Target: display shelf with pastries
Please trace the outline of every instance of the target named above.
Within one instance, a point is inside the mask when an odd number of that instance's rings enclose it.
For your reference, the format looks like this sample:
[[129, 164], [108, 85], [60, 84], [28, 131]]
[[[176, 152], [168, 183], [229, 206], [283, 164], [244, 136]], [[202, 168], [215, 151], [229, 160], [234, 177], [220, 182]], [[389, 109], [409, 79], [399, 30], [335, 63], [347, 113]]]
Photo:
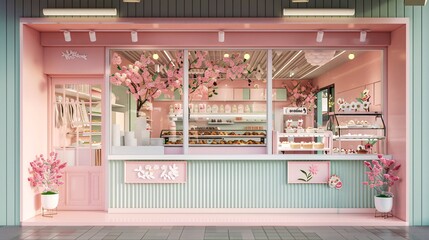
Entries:
[[[327, 128], [333, 131], [334, 149], [336, 149], [333, 154], [361, 154], [386, 153], [386, 126], [382, 113], [376, 112], [342, 112], [340, 113], [331, 113]], [[364, 148], [357, 152], [358, 146], [364, 146]]]
[[[189, 131], [189, 146], [265, 146], [266, 142], [266, 130], [255, 130], [251, 131], [243, 130], [220, 130], [217, 128], [209, 128], [207, 129], [197, 129]], [[183, 131], [178, 131], [162, 130], [160, 137], [164, 139], [164, 146], [179, 146], [183, 144]]]
[[274, 153], [279, 154], [288, 154], [298, 152], [302, 153], [309, 152], [322, 152], [328, 154], [332, 154], [333, 140], [332, 131], [325, 131], [322, 133], [317, 132], [295, 133], [286, 133], [274, 132], [273, 137], [274, 141], [273, 145], [274, 149]]

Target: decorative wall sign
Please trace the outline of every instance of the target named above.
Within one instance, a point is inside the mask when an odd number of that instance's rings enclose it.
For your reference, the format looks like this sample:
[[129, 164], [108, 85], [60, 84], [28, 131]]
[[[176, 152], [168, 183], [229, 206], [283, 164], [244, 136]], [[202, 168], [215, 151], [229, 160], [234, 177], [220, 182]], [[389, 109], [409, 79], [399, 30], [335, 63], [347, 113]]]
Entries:
[[288, 183], [320, 183], [327, 184], [329, 179], [330, 173], [330, 161], [318, 161], [314, 162], [304, 161], [288, 161]]
[[63, 52], [62, 53], [62, 57], [66, 59], [67, 60], [82, 59], [87, 60], [87, 55], [85, 54], [81, 54], [76, 51], [72, 50], [67, 50]]
[[175, 161], [171, 162], [159, 161], [158, 162], [152, 161], [125, 161], [125, 183], [186, 183], [186, 161]]
[[284, 107], [283, 110], [283, 114], [288, 115], [307, 115], [308, 112], [306, 107]]

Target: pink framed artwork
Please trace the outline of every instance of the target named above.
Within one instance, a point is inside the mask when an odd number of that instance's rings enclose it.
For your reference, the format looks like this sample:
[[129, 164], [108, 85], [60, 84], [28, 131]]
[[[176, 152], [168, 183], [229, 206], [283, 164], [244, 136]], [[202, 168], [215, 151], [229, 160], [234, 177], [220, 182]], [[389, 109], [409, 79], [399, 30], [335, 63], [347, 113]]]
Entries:
[[187, 161], [173, 161], [169, 162], [165, 161], [125, 161], [124, 175], [124, 179], [125, 183], [186, 183], [187, 175]]
[[287, 171], [288, 177], [288, 183], [318, 183], [327, 184], [330, 176], [330, 162], [328, 161], [288, 161]]

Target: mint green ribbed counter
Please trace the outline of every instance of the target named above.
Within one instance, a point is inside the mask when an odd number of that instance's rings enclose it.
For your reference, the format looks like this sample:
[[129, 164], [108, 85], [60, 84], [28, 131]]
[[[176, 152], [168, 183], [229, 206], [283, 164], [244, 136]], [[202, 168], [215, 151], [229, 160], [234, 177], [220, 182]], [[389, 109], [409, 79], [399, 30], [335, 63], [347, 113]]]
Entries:
[[363, 161], [331, 161], [331, 174], [336, 174], [341, 177], [344, 185], [341, 190], [330, 189], [326, 184], [287, 184], [287, 161], [269, 160], [251, 161], [235, 160], [213, 161], [188, 161], [187, 172], [187, 183], [183, 184], [124, 184], [124, 161], [110, 161], [109, 162], [110, 174], [110, 201], [109, 208], [373, 208], [373, 193], [360, 183], [365, 181]]

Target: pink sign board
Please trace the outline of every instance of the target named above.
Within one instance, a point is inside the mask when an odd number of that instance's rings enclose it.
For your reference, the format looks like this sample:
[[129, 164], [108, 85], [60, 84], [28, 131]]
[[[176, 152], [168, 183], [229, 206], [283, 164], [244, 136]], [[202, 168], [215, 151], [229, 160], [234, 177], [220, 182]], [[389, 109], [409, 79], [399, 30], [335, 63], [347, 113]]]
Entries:
[[125, 179], [125, 183], [185, 183], [187, 178], [186, 176], [187, 172], [186, 161], [173, 161], [169, 162], [163, 161], [125, 161], [125, 174], [124, 172]]
[[288, 170], [288, 183], [322, 183], [327, 184], [330, 176], [330, 161], [314, 161], [310, 162], [306, 161], [288, 161], [287, 172]]

